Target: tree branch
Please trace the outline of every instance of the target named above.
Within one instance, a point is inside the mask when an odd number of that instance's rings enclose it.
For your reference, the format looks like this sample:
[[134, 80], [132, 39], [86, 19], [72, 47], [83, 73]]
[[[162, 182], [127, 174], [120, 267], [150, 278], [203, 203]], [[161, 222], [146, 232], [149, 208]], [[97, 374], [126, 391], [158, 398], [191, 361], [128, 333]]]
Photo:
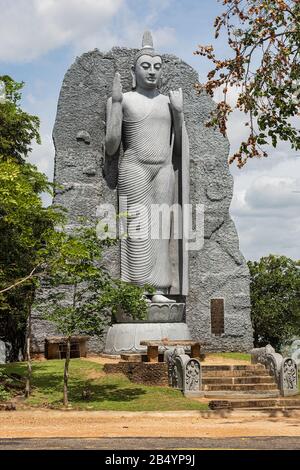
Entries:
[[24, 278], [20, 280], [8, 287], [2, 290], [0, 290], [0, 294], [1, 294], [10, 290], [25, 282], [29, 279], [33, 277], [35, 272], [41, 265], [42, 264], [39, 264], [31, 271], [29, 275], [28, 275]]

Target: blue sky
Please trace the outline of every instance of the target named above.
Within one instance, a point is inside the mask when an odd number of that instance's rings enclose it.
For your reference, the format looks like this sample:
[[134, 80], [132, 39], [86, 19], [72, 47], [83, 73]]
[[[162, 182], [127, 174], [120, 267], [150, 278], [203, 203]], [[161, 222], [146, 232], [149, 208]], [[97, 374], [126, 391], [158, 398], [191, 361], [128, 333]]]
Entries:
[[[51, 135], [55, 118], [58, 95], [64, 75], [77, 55], [95, 48], [106, 51], [115, 46], [139, 47], [143, 30], [150, 29], [153, 33], [156, 48], [161, 52], [170, 52], [182, 58], [197, 70], [201, 81], [205, 80], [209, 65], [205, 59], [192, 55], [198, 44], [213, 44], [213, 19], [222, 9], [218, 0], [12, 0], [0, 0], [0, 74], [9, 74], [16, 80], [26, 82], [23, 97], [23, 106], [27, 111], [40, 117], [41, 123], [42, 146], [34, 146], [31, 160], [52, 179], [54, 152]], [[300, 155], [290, 150], [284, 142], [275, 149], [269, 149], [270, 158], [251, 161], [240, 171], [231, 165], [230, 170], [234, 177], [234, 195], [231, 211], [239, 233], [241, 250], [247, 259], [256, 259], [270, 253], [283, 254], [299, 260], [300, 232]], [[232, 151], [236, 148], [245, 131], [243, 123], [244, 116], [235, 111], [232, 116], [228, 132]], [[226, 42], [221, 39], [216, 44], [220, 55], [227, 54]]]

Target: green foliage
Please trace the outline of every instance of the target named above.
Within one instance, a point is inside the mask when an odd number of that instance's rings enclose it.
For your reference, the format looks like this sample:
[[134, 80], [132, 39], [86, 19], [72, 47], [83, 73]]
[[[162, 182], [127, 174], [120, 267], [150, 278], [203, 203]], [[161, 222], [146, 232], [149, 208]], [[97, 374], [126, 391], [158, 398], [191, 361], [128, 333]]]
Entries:
[[[299, 59], [300, 47], [300, 0], [220, 0], [225, 7], [223, 13], [215, 19], [215, 37], [219, 38], [220, 32], [223, 28], [230, 48], [229, 58], [216, 58], [213, 46], [200, 46], [195, 53], [207, 58], [213, 63], [213, 68], [208, 74], [208, 79], [204, 86], [196, 85], [199, 91], [204, 89], [212, 96], [219, 87], [223, 92], [223, 98], [218, 103], [207, 126], [217, 126], [225, 136], [228, 117], [235, 107], [248, 116], [249, 136], [245, 141], [241, 142], [239, 150], [230, 159], [231, 164], [235, 159], [239, 167], [243, 166], [249, 158], [267, 156], [266, 149], [261, 147], [269, 143], [276, 148], [278, 140], [288, 141], [293, 149], [300, 150], [300, 136], [299, 127], [290, 119], [300, 115], [300, 63]], [[228, 95], [232, 86], [238, 93], [238, 98], [234, 108], [228, 104]], [[220, 39], [224, 41], [223, 35]]]
[[10, 398], [10, 394], [9, 393], [6, 389], [5, 386], [5, 376], [1, 370], [0, 371], [0, 402], [3, 401], [3, 402], [8, 400]]
[[30, 144], [33, 138], [39, 143], [38, 127], [39, 121], [37, 117], [31, 116], [21, 110], [18, 104], [20, 100], [23, 83], [17, 83], [7, 76], [1, 76], [6, 85], [6, 101], [0, 104], [0, 242], [1, 246], [0, 259], [0, 292], [14, 285], [13, 289], [0, 293], [0, 338], [4, 339], [12, 344], [11, 359], [17, 358], [19, 350], [23, 348], [26, 322], [33, 296], [36, 280], [44, 261], [42, 249], [54, 232], [54, 226], [63, 219], [61, 212], [42, 206], [41, 194], [45, 192], [52, 193], [52, 184], [48, 182], [46, 176], [39, 172], [35, 166], [25, 162], [25, 158], [30, 150]]
[[14, 285], [28, 277], [27, 281], [22, 282], [12, 289], [0, 294], [0, 324], [1, 336], [13, 344], [12, 354], [15, 358], [23, 344], [26, 320], [32, 299], [37, 277], [45, 260], [43, 254], [44, 246], [53, 234], [55, 224], [63, 219], [62, 213], [51, 207], [47, 208], [42, 207], [41, 193], [45, 191], [51, 192], [51, 186], [44, 175], [38, 172], [34, 166], [27, 163], [20, 164], [8, 159], [0, 162], [0, 238], [1, 242], [0, 263], [0, 290], [7, 288]]
[[[107, 284], [103, 290], [101, 297], [101, 302], [104, 308], [108, 307], [114, 315], [119, 312], [122, 311], [128, 315], [130, 315], [135, 319], [145, 319], [147, 312], [147, 303], [142, 299], [143, 291], [139, 286], [132, 285], [120, 280], [115, 280], [114, 282]], [[149, 291], [149, 287], [145, 288]]]
[[24, 382], [22, 378], [23, 377], [12, 377], [3, 370], [2, 371], [0, 367], [0, 402], [2, 401], [4, 402], [10, 399], [14, 396], [18, 395], [23, 388], [24, 386]]
[[0, 161], [4, 161], [13, 158], [16, 162], [23, 163], [25, 158], [31, 150], [31, 144], [33, 140], [40, 144], [39, 127], [39, 118], [28, 114], [20, 108], [19, 103], [21, 96], [20, 90], [24, 87], [24, 83], [16, 83], [9, 75], [0, 76], [0, 81], [5, 82], [6, 94], [6, 99], [4, 103], [0, 103]]
[[0, 216], [1, 250], [0, 287], [3, 287], [7, 284], [29, 273], [31, 269], [39, 263], [39, 250], [43, 245], [48, 235], [49, 231], [60, 218], [58, 212], [51, 208], [43, 208], [40, 194], [46, 191], [51, 193], [51, 186], [45, 175], [39, 173], [34, 166], [26, 163], [21, 165], [10, 160], [0, 162]]
[[257, 262], [248, 261], [248, 266], [250, 270], [251, 280], [250, 288], [251, 298], [252, 321], [254, 332], [255, 346], [262, 346], [270, 343], [275, 349], [279, 349], [282, 342], [293, 335], [300, 336], [300, 263], [292, 260], [284, 256], [269, 255], [268, 257], [263, 257]]
[[8, 400], [9, 400], [10, 396], [10, 395], [5, 389], [1, 383], [0, 386], [0, 402], [4, 402]]
[[[86, 410], [143, 411], [164, 411], [209, 409], [207, 404], [185, 398], [180, 391], [167, 387], [146, 386], [130, 382], [123, 374], [104, 374], [102, 365], [88, 360], [72, 359], [72, 366], [70, 370], [69, 387], [69, 394], [73, 409]], [[62, 408], [61, 392], [63, 377], [64, 360], [50, 360], [39, 362], [33, 362], [33, 389], [32, 394], [25, 402], [28, 406], [37, 407]], [[21, 363], [2, 365], [3, 370], [8, 374], [16, 373], [26, 376], [26, 365]], [[83, 399], [82, 390], [88, 390], [90, 396], [88, 400]]]
[[211, 356], [220, 357], [224, 357], [224, 358], [236, 360], [251, 361], [251, 355], [246, 353], [232, 352], [224, 352], [220, 353], [216, 353], [210, 354]]
[[[98, 238], [96, 227], [87, 227], [81, 226], [69, 234], [64, 231], [57, 232], [45, 249], [47, 253], [47, 272], [50, 284], [58, 289], [50, 294], [44, 314], [45, 318], [55, 323], [60, 332], [67, 336], [80, 333], [100, 335], [103, 329], [103, 325], [110, 321], [111, 313], [115, 313], [120, 308], [124, 309], [134, 318], [144, 318], [147, 308], [146, 302], [143, 298], [143, 287], [133, 286], [121, 281], [112, 279], [108, 271], [102, 263], [103, 249], [115, 244], [116, 240]], [[65, 290], [63, 286], [71, 286], [72, 296]]]

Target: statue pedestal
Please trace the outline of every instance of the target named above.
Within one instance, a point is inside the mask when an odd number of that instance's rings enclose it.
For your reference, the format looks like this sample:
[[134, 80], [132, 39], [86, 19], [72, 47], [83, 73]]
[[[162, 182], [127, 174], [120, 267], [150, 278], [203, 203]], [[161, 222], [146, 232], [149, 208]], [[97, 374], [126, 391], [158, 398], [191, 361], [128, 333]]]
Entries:
[[171, 340], [191, 340], [191, 335], [187, 326], [183, 321], [185, 304], [181, 303], [165, 303], [159, 304], [150, 303], [148, 309], [147, 319], [143, 320], [133, 320], [123, 313], [119, 313], [116, 317], [116, 323], [110, 327], [107, 334], [104, 354], [117, 355], [125, 353], [141, 353], [147, 350], [146, 346], [141, 346], [140, 342], [144, 340], [161, 340], [164, 338]]

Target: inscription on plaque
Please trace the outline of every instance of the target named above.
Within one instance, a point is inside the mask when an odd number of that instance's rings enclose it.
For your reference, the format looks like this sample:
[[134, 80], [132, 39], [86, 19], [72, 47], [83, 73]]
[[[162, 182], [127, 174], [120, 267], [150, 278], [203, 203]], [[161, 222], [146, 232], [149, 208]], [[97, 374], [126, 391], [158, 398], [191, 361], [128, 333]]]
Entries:
[[219, 336], [224, 333], [224, 299], [211, 299], [211, 331], [213, 335]]

